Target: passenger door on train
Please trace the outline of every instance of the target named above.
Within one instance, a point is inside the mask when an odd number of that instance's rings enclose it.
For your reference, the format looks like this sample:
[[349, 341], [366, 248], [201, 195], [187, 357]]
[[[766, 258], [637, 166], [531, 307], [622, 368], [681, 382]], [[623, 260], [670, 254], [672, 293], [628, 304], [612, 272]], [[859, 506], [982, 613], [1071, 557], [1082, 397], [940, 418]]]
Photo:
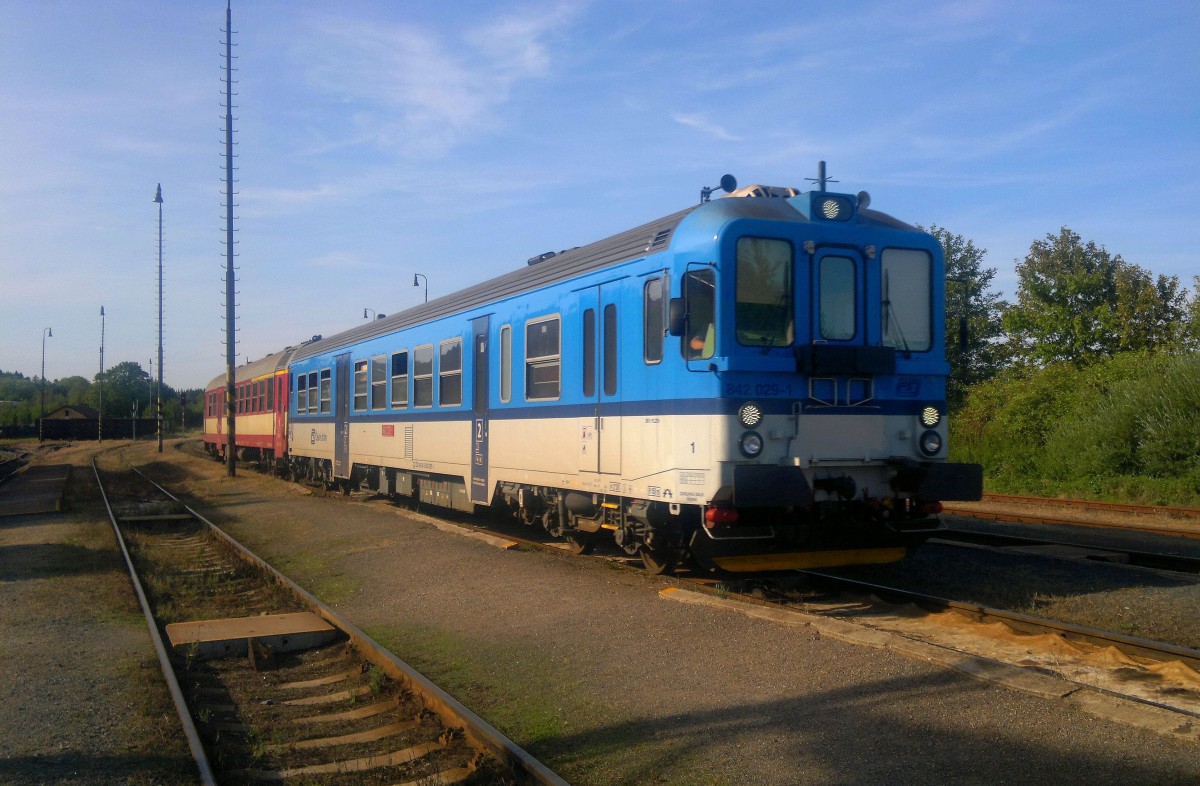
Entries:
[[469, 495], [472, 503], [486, 505], [491, 501], [491, 488], [488, 481], [489, 379], [489, 315], [472, 320], [473, 345], [472, 390], [472, 440], [471, 477]]
[[582, 303], [582, 391], [584, 400], [589, 402], [591, 412], [580, 418], [580, 471], [606, 474], [619, 474], [621, 470], [621, 430], [618, 350], [619, 322], [618, 307], [620, 283], [614, 282], [580, 292]]
[[336, 392], [335, 443], [333, 475], [341, 479], [350, 475], [348, 420], [349, 416], [351, 367], [350, 353], [335, 356]]

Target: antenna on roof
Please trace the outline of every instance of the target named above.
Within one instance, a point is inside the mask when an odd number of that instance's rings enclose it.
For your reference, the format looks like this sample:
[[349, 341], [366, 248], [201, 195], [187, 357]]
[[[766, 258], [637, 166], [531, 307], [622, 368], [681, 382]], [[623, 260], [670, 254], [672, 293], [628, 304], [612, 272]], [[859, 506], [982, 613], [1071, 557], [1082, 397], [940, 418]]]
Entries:
[[835, 183], [839, 181], [826, 177], [826, 162], [822, 160], [818, 164], [818, 178], [805, 178], [805, 179], [818, 185], [818, 192], [826, 192], [826, 183]]
[[737, 182], [735, 177], [730, 174], [726, 174], [721, 177], [720, 183], [718, 187], [702, 187], [700, 197], [700, 203], [703, 204], [710, 201], [712, 193], [719, 188], [727, 193], [730, 193], [737, 189]]

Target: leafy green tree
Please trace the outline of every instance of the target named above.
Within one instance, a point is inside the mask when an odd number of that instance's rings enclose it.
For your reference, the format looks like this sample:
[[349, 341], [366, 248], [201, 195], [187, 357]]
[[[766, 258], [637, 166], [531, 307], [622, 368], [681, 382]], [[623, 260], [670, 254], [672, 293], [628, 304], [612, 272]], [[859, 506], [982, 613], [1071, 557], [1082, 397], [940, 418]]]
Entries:
[[[990, 290], [997, 269], [982, 266], [987, 250], [976, 247], [972, 241], [933, 224], [927, 231], [942, 244], [946, 265], [946, 299], [945, 328], [947, 355], [951, 366], [948, 395], [951, 407], [957, 409], [962, 402], [967, 388], [992, 377], [1007, 363], [1007, 350], [1003, 340], [1001, 316], [1006, 305], [998, 292]], [[966, 320], [966, 343], [959, 328], [964, 316]]]
[[1014, 357], [1038, 366], [1063, 361], [1082, 363], [1124, 351], [1161, 348], [1176, 343], [1184, 325], [1186, 298], [1176, 277], [1153, 276], [1091, 241], [1084, 243], [1079, 235], [1064, 226], [1057, 235], [1048, 234], [1044, 240], [1033, 242], [1026, 258], [1017, 264], [1018, 284], [1017, 303], [1006, 310], [1003, 321]]

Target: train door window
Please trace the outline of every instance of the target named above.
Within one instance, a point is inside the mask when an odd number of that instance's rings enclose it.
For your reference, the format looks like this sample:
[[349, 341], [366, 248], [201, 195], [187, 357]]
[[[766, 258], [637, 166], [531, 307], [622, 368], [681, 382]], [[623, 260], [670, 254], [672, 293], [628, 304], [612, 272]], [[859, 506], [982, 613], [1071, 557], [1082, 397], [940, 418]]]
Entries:
[[525, 400], [550, 400], [559, 398], [560, 391], [560, 318], [556, 315], [531, 321], [526, 324], [525, 369]]
[[407, 349], [391, 354], [391, 407], [396, 408], [406, 408], [408, 401], [408, 382], [409, 374]]
[[274, 410], [274, 394], [278, 378], [272, 376], [266, 385], [266, 410], [269, 412]]
[[738, 239], [736, 256], [735, 319], [737, 340], [741, 345], [766, 347], [791, 346], [794, 334], [793, 275], [792, 245], [785, 240], [745, 237]]
[[413, 398], [415, 407], [431, 407], [433, 403], [433, 373], [434, 357], [432, 345], [423, 345], [415, 348], [413, 352]]
[[331, 414], [331, 369], [325, 369], [320, 371], [319, 384], [319, 414]]
[[382, 354], [371, 359], [371, 396], [370, 409], [375, 410], [385, 409], [387, 404], [387, 357]]
[[711, 269], [689, 270], [683, 277], [682, 290], [685, 302], [686, 318], [685, 330], [681, 338], [681, 352], [686, 359], [709, 359], [715, 354], [715, 275]]
[[511, 399], [512, 361], [512, 330], [510, 325], [505, 325], [501, 327], [500, 338], [500, 402], [508, 403]]
[[318, 413], [319, 407], [319, 397], [318, 378], [319, 376], [317, 371], [313, 371], [308, 374], [308, 413]]
[[596, 321], [595, 310], [590, 308], [584, 310], [583, 317], [583, 396], [590, 398], [595, 396], [596, 360]]
[[849, 340], [855, 338], [857, 322], [856, 267], [854, 260], [839, 256], [825, 256], [819, 262], [819, 329], [821, 337], [828, 340]]
[[649, 364], [656, 364], [661, 362], [663, 355], [663, 349], [665, 330], [665, 321], [663, 291], [663, 282], [661, 278], [654, 278], [647, 281], [644, 288], [644, 363]]
[[246, 388], [244, 384], [238, 386], [237, 391], [237, 414], [241, 415], [245, 413], [245, 398]]
[[442, 341], [439, 346], [439, 373], [438, 404], [445, 407], [460, 406], [462, 402], [462, 341], [459, 337], [451, 340]]
[[304, 414], [307, 410], [307, 387], [305, 374], [297, 374], [295, 380], [296, 410], [298, 414]]
[[907, 351], [928, 351], [932, 345], [932, 261], [927, 251], [908, 249], [884, 249], [881, 259], [882, 335], [884, 345]]
[[603, 393], [609, 397], [617, 392], [617, 311], [616, 304], [609, 303], [604, 306], [603, 317]]
[[355, 411], [366, 411], [368, 403], [368, 360], [360, 360], [354, 362], [354, 373], [353, 377], [354, 383], [353, 407]]

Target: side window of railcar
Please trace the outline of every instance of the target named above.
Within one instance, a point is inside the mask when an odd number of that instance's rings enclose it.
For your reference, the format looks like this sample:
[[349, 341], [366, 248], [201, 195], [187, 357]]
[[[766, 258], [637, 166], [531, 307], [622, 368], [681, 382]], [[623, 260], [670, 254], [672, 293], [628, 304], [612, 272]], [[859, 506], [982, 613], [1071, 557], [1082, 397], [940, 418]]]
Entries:
[[501, 327], [500, 338], [500, 402], [508, 403], [511, 399], [512, 361], [512, 330], [510, 325], [505, 325]]
[[325, 369], [320, 371], [319, 386], [319, 410], [320, 414], [331, 414], [331, 369]]
[[821, 338], [829, 340], [849, 340], [855, 338], [857, 322], [856, 267], [853, 259], [837, 256], [826, 256], [821, 259], [819, 265], [819, 327]]
[[368, 399], [368, 360], [361, 360], [354, 363], [354, 403], [353, 407], [355, 411], [363, 411], [367, 409]]
[[665, 322], [663, 292], [663, 282], [661, 278], [654, 278], [647, 281], [644, 288], [644, 363], [649, 364], [656, 364], [662, 362], [665, 330]]
[[308, 374], [308, 413], [317, 413], [319, 408], [319, 395], [318, 380], [319, 376], [317, 371], [313, 371]]
[[462, 405], [462, 342], [460, 338], [442, 341], [439, 346], [439, 376], [438, 405], [447, 407]]
[[689, 270], [683, 277], [682, 288], [687, 318], [684, 332], [681, 338], [681, 351], [686, 359], [709, 359], [715, 354], [715, 275], [711, 269]]
[[929, 254], [923, 250], [903, 249], [885, 249], [881, 256], [882, 334], [884, 345], [907, 351], [928, 351], [932, 345], [932, 262]]
[[387, 358], [384, 354], [372, 358], [371, 365], [371, 410], [385, 409], [387, 404]]
[[433, 345], [424, 345], [415, 348], [413, 352], [413, 383], [414, 387], [413, 398], [415, 407], [431, 407], [433, 403]]
[[736, 335], [739, 343], [748, 346], [790, 346], [794, 336], [793, 277], [792, 247], [788, 241], [776, 239], [742, 237], [737, 241], [735, 311]]
[[267, 380], [263, 379], [257, 383], [258, 389], [258, 393], [257, 412], [266, 412], [266, 396]]
[[407, 349], [391, 354], [391, 382], [392, 386], [391, 399], [392, 408], [406, 408], [408, 403], [408, 354]]
[[525, 394], [526, 400], [549, 400], [558, 398], [560, 391], [560, 318], [556, 315], [526, 323], [525, 367], [526, 365]]
[[297, 414], [305, 414], [307, 411], [307, 391], [306, 374], [296, 374], [295, 381], [296, 408]]
[[617, 386], [617, 312], [616, 304], [605, 304], [603, 312], [604, 333], [603, 338], [603, 394], [610, 396], [616, 394]]

